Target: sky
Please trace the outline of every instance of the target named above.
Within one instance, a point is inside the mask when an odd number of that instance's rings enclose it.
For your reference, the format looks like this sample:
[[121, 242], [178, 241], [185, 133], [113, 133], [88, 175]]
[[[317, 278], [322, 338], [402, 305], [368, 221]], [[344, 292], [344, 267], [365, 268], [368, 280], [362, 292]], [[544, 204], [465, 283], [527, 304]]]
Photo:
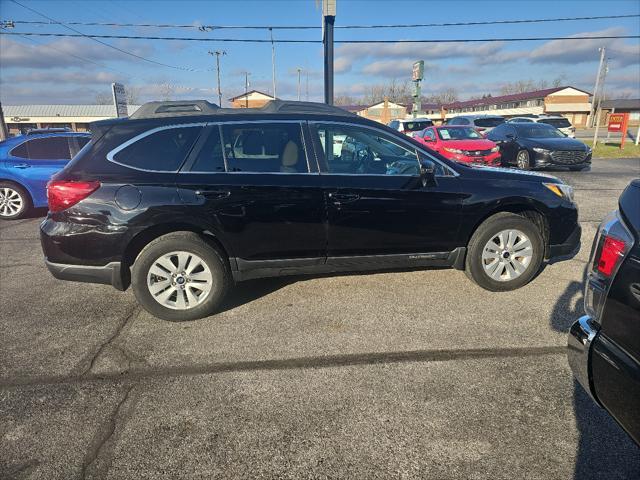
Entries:
[[[197, 28], [203, 25], [232, 25], [273, 26], [296, 25], [321, 26], [320, 0], [232, 0], [168, 1], [136, 0], [18, 0], [33, 12], [9, 0], [0, 0], [0, 20], [26, 21], [46, 20], [40, 13], [60, 23], [73, 22], [183, 24], [189, 28], [73, 26], [78, 32], [105, 35], [181, 36], [213, 40], [204, 42], [116, 39], [100, 40], [136, 56], [131, 56], [87, 38], [0, 36], [0, 101], [6, 105], [35, 104], [95, 104], [97, 96], [111, 95], [111, 82], [120, 82], [138, 93], [139, 101], [157, 100], [169, 92], [174, 99], [203, 98], [217, 103], [215, 59], [208, 51], [224, 50], [227, 54], [220, 57], [223, 105], [228, 105], [228, 98], [245, 92], [245, 72], [249, 71], [249, 88], [272, 93], [272, 55], [270, 42], [253, 44], [215, 41], [215, 37], [269, 39], [269, 30], [222, 29], [204, 32]], [[446, 43], [446, 39], [474, 39], [528, 37], [616, 35], [640, 35], [640, 18], [509, 25], [492, 25], [390, 29], [336, 29], [335, 41], [374, 39], [378, 40], [441, 39], [443, 43], [335, 44], [335, 94], [361, 97], [371, 85], [408, 80], [414, 60], [425, 60], [425, 80], [421, 88], [425, 97], [453, 86], [463, 99], [490, 93], [496, 96], [506, 82], [527, 80], [551, 82], [561, 76], [563, 83], [592, 92], [599, 59], [598, 47], [606, 46], [610, 69], [606, 80], [608, 99], [623, 96], [640, 98], [640, 39]], [[439, 1], [337, 0], [336, 26], [458, 22], [610, 15], [640, 14], [640, 1], [544, 1]], [[301, 100], [321, 101], [323, 97], [323, 52], [321, 44], [275, 44], [276, 92], [279, 98], [297, 99], [299, 67], [301, 71]], [[74, 33], [60, 25], [17, 24], [0, 32]], [[321, 40], [321, 29], [272, 31], [275, 39]]]

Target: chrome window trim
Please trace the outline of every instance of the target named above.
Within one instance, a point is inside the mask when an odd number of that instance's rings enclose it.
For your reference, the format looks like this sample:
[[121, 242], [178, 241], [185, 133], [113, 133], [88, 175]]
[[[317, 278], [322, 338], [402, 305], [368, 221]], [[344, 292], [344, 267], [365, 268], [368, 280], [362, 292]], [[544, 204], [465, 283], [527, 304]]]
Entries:
[[[442, 162], [421, 148], [412, 144], [404, 139], [387, 134], [409, 148], [416, 151], [416, 157], [418, 151], [429, 157], [430, 160], [442, 166], [447, 171], [451, 172], [451, 175], [436, 175], [436, 177], [448, 177], [452, 176], [456, 177], [460, 175], [457, 171]], [[354, 127], [363, 127], [381, 133], [388, 133], [383, 130], [373, 126], [358, 123], [354, 123], [342, 121], [318, 121], [314, 120], [309, 122], [309, 125], [315, 126], [320, 125], [342, 125]], [[370, 176], [383, 176], [385, 177], [394, 176], [415, 177], [415, 175], [408, 175], [404, 174], [400, 175], [372, 174], [342, 174], [327, 172], [319, 172], [323, 175], [347, 175]], [[419, 159], [416, 160], [420, 163]]]
[[208, 122], [200, 122], [196, 123], [174, 124], [160, 126], [143, 132], [121, 144], [119, 146], [108, 152], [106, 156], [107, 160], [113, 163], [133, 170], [155, 173], [178, 173], [183, 162], [182, 161], [176, 170], [164, 170], [146, 169], [129, 165], [119, 162], [114, 159], [114, 156], [129, 146], [146, 137], [160, 131], [177, 128], [201, 127], [204, 128], [207, 126]]

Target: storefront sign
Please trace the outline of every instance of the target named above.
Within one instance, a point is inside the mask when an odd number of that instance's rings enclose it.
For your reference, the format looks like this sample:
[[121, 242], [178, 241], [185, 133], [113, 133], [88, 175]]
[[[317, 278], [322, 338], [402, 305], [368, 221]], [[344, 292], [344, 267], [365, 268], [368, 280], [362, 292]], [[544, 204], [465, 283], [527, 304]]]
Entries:
[[620, 148], [623, 149], [624, 145], [627, 134], [627, 130], [629, 117], [629, 113], [627, 112], [625, 113], [613, 113], [609, 115], [608, 128], [608, 132], [621, 132], [622, 134], [621, 144]]
[[120, 118], [121, 117], [128, 117], [128, 113], [127, 104], [126, 94], [124, 85], [117, 83], [112, 83], [112, 90], [114, 103], [116, 110], [116, 116]]

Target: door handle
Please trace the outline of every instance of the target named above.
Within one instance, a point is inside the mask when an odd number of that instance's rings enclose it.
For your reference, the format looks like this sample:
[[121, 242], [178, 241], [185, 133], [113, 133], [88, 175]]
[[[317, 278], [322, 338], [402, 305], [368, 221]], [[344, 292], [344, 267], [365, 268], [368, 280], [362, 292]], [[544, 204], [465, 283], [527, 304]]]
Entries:
[[231, 192], [227, 190], [196, 190], [195, 193], [197, 196], [201, 196], [207, 198], [225, 198], [231, 195]]
[[23, 169], [30, 168], [30, 165], [26, 164], [27, 163], [24, 163], [20, 164], [13, 165], [14, 169], [15, 168]]
[[361, 195], [355, 194], [344, 194], [331, 192], [328, 196], [332, 201], [336, 204], [346, 203], [355, 201], [359, 199]]

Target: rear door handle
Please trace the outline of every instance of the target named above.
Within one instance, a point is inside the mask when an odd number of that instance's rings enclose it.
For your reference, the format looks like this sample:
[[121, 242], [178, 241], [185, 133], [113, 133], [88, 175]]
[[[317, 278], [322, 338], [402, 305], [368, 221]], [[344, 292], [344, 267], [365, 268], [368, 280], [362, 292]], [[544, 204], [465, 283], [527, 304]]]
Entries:
[[358, 200], [361, 196], [357, 194], [344, 194], [331, 192], [328, 196], [334, 203], [338, 204], [352, 202]]
[[228, 190], [196, 190], [195, 193], [196, 195], [201, 196], [207, 198], [225, 198], [231, 195], [231, 192]]
[[17, 164], [12, 166], [15, 168], [23, 169], [30, 168], [30, 165], [25, 163], [21, 163], [23, 164]]

